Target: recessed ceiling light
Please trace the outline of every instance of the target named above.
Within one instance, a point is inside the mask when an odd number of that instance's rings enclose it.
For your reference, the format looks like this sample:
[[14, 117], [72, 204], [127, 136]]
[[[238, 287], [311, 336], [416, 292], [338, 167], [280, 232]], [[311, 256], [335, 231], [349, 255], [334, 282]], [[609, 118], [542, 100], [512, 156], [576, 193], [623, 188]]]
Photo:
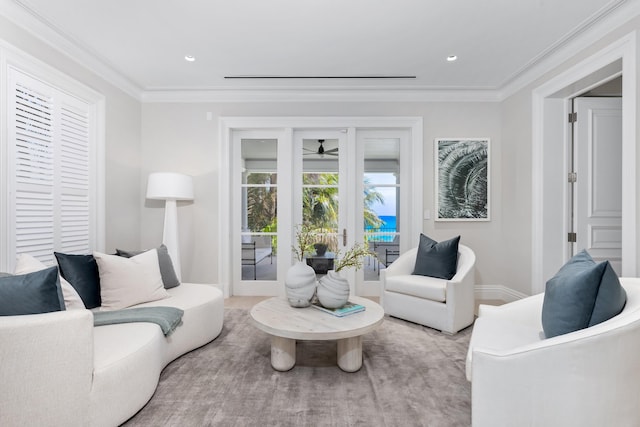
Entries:
[[189, 62], [193, 62], [195, 61], [195, 57], [191, 55], [186, 55], [184, 58], [185, 60]]
[[455, 55], [450, 55], [445, 59], [449, 62], [452, 62], [457, 60], [459, 58]]

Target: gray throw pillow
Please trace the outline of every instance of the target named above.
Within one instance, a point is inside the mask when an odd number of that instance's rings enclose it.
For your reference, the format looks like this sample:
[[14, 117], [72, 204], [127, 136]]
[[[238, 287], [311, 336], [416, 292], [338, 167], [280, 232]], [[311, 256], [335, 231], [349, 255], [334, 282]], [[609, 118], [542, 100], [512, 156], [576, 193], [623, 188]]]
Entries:
[[617, 275], [607, 260], [603, 263], [606, 264], [600, 283], [593, 311], [588, 326], [592, 326], [605, 321], [615, 316], [621, 312], [626, 304], [626, 293], [624, 289], [621, 285]]
[[64, 300], [58, 276], [58, 270], [55, 266], [32, 273], [21, 275], [12, 275], [0, 277], [0, 316], [36, 314], [65, 310]]
[[542, 323], [545, 336], [549, 338], [583, 329], [606, 320], [620, 313], [626, 302], [626, 294], [608, 261], [596, 264], [588, 253], [583, 250], [570, 259], [546, 284], [542, 310]]
[[449, 280], [455, 276], [457, 270], [458, 250], [460, 236], [439, 243], [421, 233], [413, 275], [420, 275]]
[[[180, 282], [176, 275], [174, 267], [167, 248], [163, 243], [157, 248], [159, 266], [164, 288], [169, 289], [180, 285]], [[133, 257], [148, 250], [134, 251], [116, 249], [117, 255], [128, 258]]]
[[101, 306], [100, 281], [98, 267], [93, 255], [84, 255], [66, 254], [55, 252], [54, 251], [62, 277], [72, 285], [79, 295], [87, 309], [95, 308]]

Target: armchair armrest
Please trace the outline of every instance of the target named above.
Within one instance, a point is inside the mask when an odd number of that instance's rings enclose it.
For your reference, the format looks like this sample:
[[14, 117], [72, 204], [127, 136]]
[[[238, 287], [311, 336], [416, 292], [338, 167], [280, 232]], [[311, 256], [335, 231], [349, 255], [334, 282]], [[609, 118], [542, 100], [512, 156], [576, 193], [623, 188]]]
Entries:
[[88, 310], [72, 310], [43, 314], [0, 317], [0, 425], [55, 425], [78, 426], [85, 425], [88, 421], [89, 396], [92, 384], [93, 364], [93, 314]]
[[544, 297], [543, 292], [535, 295], [502, 305], [498, 306], [480, 304], [478, 314], [479, 318], [489, 317], [503, 319], [512, 323], [517, 323], [537, 328], [542, 331], [541, 314], [542, 301]]
[[637, 391], [637, 355], [640, 350], [640, 329], [637, 322], [612, 331], [607, 326], [578, 332], [501, 350], [478, 347], [473, 349], [472, 390], [472, 407], [474, 426], [551, 425], [634, 425], [637, 421], [636, 409], [640, 403]]
[[412, 248], [402, 254], [390, 265], [385, 268], [386, 269], [380, 271], [381, 276], [384, 275], [387, 277], [411, 274], [414, 270], [417, 251], [417, 248]]

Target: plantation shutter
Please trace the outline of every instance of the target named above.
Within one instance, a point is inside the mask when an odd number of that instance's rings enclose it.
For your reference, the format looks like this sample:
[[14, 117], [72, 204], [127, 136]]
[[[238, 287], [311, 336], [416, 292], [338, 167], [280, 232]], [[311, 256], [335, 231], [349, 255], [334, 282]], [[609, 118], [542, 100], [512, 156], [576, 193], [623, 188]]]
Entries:
[[29, 253], [44, 262], [51, 256], [54, 248], [54, 140], [53, 98], [51, 89], [40, 83], [25, 76], [19, 80], [14, 73], [10, 90], [11, 95], [9, 108], [13, 107], [13, 116], [9, 123], [14, 134], [14, 183], [13, 202], [14, 244], [17, 253]]
[[66, 253], [87, 254], [90, 250], [90, 216], [89, 193], [90, 174], [89, 165], [89, 124], [87, 106], [76, 100], [67, 99], [61, 104], [60, 125], [60, 165], [59, 169], [60, 173], [60, 251]]
[[15, 254], [28, 253], [47, 264], [55, 264], [53, 252], [88, 253], [90, 246], [90, 233], [91, 211], [89, 202], [90, 170], [89, 105], [17, 70], [10, 68], [9, 91], [9, 154], [13, 156], [10, 187], [10, 219], [14, 227], [12, 241]]

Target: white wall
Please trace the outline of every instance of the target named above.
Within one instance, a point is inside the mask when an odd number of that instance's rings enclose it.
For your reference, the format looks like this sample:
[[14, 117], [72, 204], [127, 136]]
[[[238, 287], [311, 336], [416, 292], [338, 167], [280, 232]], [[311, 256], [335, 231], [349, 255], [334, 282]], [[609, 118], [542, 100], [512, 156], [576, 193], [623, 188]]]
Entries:
[[[503, 148], [503, 169], [501, 177], [503, 185], [503, 196], [506, 207], [502, 224], [504, 236], [503, 244], [504, 254], [504, 262], [501, 269], [504, 282], [513, 289], [529, 295], [537, 285], [541, 290], [545, 284], [531, 284], [532, 250], [532, 233], [531, 229], [532, 215], [532, 91], [571, 67], [625, 36], [631, 32], [640, 29], [640, 18], [636, 18], [612, 31], [589, 46], [570, 57], [559, 66], [504, 100], [501, 105]], [[636, 134], [640, 135], [640, 120], [637, 120], [637, 129]], [[640, 194], [636, 194], [636, 200], [640, 202]], [[640, 165], [640, 156], [635, 162]], [[634, 239], [639, 242], [640, 234]], [[637, 225], [640, 218], [636, 218]], [[544, 277], [545, 281], [550, 277]]]
[[[425, 208], [434, 211], [434, 182], [433, 139], [441, 137], [491, 137], [492, 175], [492, 222], [447, 223], [424, 220], [423, 231], [439, 241], [461, 233], [463, 242], [478, 251], [477, 283], [505, 284], [499, 268], [503, 263], [500, 251], [502, 213], [501, 178], [501, 132], [500, 105], [495, 103], [247, 103], [243, 104], [221, 103], [149, 103], [142, 106], [142, 164], [141, 189], [146, 188], [146, 176], [151, 171], [174, 171], [194, 175], [196, 201], [179, 206], [180, 235], [183, 279], [198, 282], [215, 282], [217, 278], [217, 246], [219, 239], [217, 225], [219, 208], [217, 200], [218, 176], [218, 119], [222, 116], [422, 116], [424, 121]], [[141, 228], [143, 246], [157, 245], [161, 241], [163, 214], [162, 203], [148, 201], [143, 203]], [[207, 120], [207, 112], [212, 112], [212, 120]]]
[[140, 103], [71, 59], [55, 50], [26, 31], [0, 16], [0, 38], [21, 50], [44, 62], [104, 95], [106, 99], [106, 193], [105, 197], [106, 209], [106, 229], [105, 250], [111, 252], [117, 247], [132, 248], [139, 247], [139, 231], [140, 217], [139, 202], [141, 198], [139, 182], [140, 170], [140, 152], [141, 112]]

